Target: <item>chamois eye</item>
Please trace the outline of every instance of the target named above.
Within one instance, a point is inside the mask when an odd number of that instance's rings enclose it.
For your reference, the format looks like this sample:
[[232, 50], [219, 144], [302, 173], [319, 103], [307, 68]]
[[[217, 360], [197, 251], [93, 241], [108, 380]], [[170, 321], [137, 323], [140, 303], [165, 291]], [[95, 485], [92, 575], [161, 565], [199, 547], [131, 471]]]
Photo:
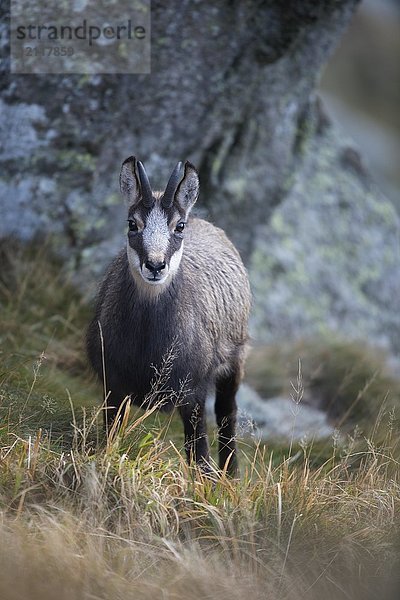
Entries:
[[136, 221], [133, 219], [128, 219], [129, 229], [129, 231], [137, 232], [138, 231], [138, 227]]
[[185, 225], [185, 223], [184, 222], [180, 222], [176, 225], [175, 232], [178, 233], [182, 233], [184, 229]]

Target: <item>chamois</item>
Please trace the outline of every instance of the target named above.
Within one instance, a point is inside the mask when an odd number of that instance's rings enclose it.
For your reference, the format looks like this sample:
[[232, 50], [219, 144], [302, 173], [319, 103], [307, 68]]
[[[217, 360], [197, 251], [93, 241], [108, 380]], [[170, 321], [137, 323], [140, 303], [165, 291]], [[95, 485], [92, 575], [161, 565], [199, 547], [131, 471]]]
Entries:
[[[121, 404], [128, 395], [133, 404], [143, 406], [156, 367], [160, 367], [163, 359], [173, 345], [176, 354], [169, 376], [168, 389], [178, 391], [184, 380], [188, 381], [185, 397], [177, 406], [183, 421], [187, 457], [207, 471], [209, 458], [205, 413], [206, 396], [212, 386], [216, 390], [215, 410], [218, 429], [219, 467], [235, 474], [237, 466], [235, 434], [237, 408], [235, 396], [242, 377], [248, 336], [247, 329], [251, 298], [247, 274], [238, 252], [222, 230], [202, 219], [191, 217], [190, 212], [198, 197], [199, 179], [195, 167], [189, 162], [177, 164], [163, 193], [153, 192], [143, 164], [131, 155], [122, 165], [120, 176], [120, 189], [129, 206], [127, 244], [109, 266], [99, 291], [95, 313], [87, 334], [87, 349], [90, 362], [101, 381], [105, 380], [108, 393], [105, 422], [108, 427], [114, 422]], [[166, 402], [172, 407], [174, 403], [170, 394]]]

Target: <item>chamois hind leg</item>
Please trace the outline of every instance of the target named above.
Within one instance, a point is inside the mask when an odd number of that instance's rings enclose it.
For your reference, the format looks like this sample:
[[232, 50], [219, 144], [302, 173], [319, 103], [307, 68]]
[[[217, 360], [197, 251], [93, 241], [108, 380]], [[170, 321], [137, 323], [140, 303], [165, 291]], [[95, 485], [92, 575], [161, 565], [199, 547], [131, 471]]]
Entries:
[[185, 447], [187, 458], [189, 464], [194, 460], [204, 471], [208, 471], [209, 453], [206, 424], [205, 404], [206, 398], [206, 390], [198, 391], [192, 398], [186, 398], [179, 407], [179, 411], [184, 425]]
[[[126, 396], [123, 392], [117, 391], [117, 387], [111, 387], [111, 391], [108, 392], [107, 398], [104, 407], [103, 417], [104, 421], [104, 429], [107, 436], [112, 428], [114, 424], [117, 417], [120, 406], [123, 402]], [[122, 415], [119, 415], [118, 419], [121, 421]], [[122, 409], [122, 413], [123, 415], [124, 410], [124, 406]]]
[[219, 469], [227, 468], [227, 472], [232, 476], [236, 475], [238, 471], [237, 453], [235, 436], [236, 434], [236, 422], [237, 412], [236, 395], [242, 376], [241, 368], [236, 366], [228, 373], [217, 377], [216, 384], [216, 390], [215, 411], [218, 428], [218, 443]]

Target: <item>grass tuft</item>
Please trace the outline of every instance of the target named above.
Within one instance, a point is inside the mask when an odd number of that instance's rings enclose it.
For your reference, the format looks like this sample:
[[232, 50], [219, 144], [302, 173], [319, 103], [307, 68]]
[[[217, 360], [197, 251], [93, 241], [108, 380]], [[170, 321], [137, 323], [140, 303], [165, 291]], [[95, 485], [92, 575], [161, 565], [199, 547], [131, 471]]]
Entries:
[[[66, 278], [59, 263], [48, 259], [46, 249], [0, 248], [5, 267], [1, 273], [0, 300], [3, 319], [0, 328], [1, 354], [0, 388], [1, 402], [0, 463], [0, 596], [1, 600], [142, 599], [258, 599], [287, 600], [396, 598], [396, 577], [399, 565], [400, 499], [399, 464], [399, 434], [395, 410], [382, 409], [367, 433], [353, 427], [341, 442], [338, 436], [324, 445], [302, 443], [276, 447], [248, 439], [239, 441], [241, 477], [233, 480], [216, 471], [208, 476], [185, 463], [181, 427], [176, 425], [174, 416], [151, 411], [137, 412], [127, 402], [121, 412], [122, 426], [119, 431], [111, 431], [106, 444], [100, 429], [103, 392], [86, 372], [81, 336], [88, 319], [88, 307]], [[299, 380], [291, 389], [295, 399], [304, 394], [298, 371], [287, 382]], [[164, 383], [162, 368], [155, 378], [154, 395]], [[303, 360], [303, 372], [311, 372]]]

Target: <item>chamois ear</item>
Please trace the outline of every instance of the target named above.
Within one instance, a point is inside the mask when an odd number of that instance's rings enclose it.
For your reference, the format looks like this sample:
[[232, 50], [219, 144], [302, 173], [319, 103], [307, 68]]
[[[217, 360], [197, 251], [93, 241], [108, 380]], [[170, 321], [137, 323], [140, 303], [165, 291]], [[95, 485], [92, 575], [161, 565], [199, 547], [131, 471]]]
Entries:
[[138, 203], [140, 196], [140, 191], [139, 182], [137, 174], [137, 159], [133, 156], [129, 156], [123, 163], [121, 168], [119, 181], [120, 183], [120, 190], [127, 203], [132, 204]]
[[189, 212], [197, 200], [199, 193], [199, 179], [197, 171], [193, 165], [188, 161], [186, 161], [184, 167], [184, 175], [178, 186], [174, 197], [174, 201], [178, 206], [180, 208], [186, 212]]

